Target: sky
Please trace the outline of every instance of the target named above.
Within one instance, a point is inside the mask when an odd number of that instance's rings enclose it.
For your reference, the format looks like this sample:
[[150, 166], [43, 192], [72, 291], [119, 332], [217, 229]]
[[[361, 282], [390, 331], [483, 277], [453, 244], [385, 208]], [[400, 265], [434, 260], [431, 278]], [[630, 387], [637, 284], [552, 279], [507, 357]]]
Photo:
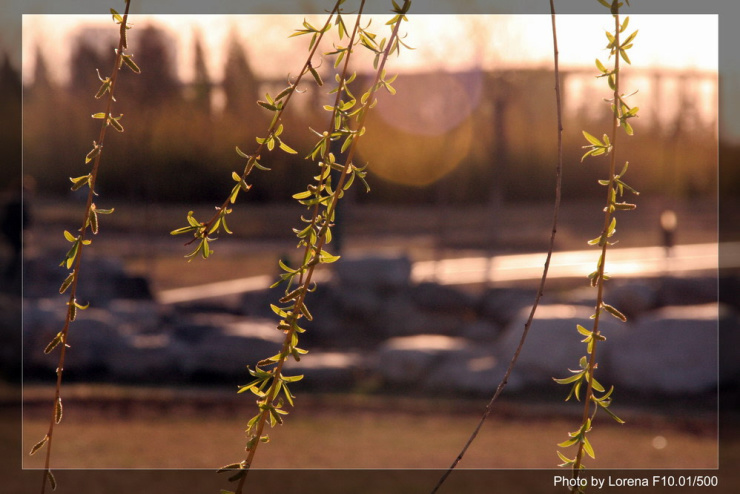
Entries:
[[[393, 69], [402, 72], [434, 69], [451, 70], [470, 68], [507, 68], [533, 65], [547, 67], [552, 66], [552, 37], [550, 15], [467, 15], [422, 15], [410, 16], [406, 29], [406, 42], [414, 48], [391, 62]], [[220, 79], [225, 59], [224, 42], [233, 31], [241, 39], [252, 60], [259, 60], [267, 46], [280, 63], [259, 65], [267, 68], [270, 76], [286, 76], [292, 66], [298, 68], [306, 52], [307, 38], [288, 38], [289, 34], [302, 27], [303, 15], [169, 15], [165, 16], [131, 15], [131, 21], [135, 26], [153, 23], [168, 30], [181, 44], [178, 51], [180, 76], [187, 81], [192, 76], [192, 49], [194, 32], [201, 36], [206, 47], [210, 75], [216, 80]], [[716, 71], [718, 64], [718, 15], [632, 15], [628, 31], [639, 30], [631, 56], [634, 67], [659, 67]], [[39, 45], [47, 57], [53, 59], [52, 69], [60, 80], [66, 79], [65, 66], [70, 53], [70, 35], [80, 25], [114, 26], [109, 15], [28, 15], [23, 15], [23, 64], [24, 80], [29, 82], [33, 70], [35, 47]], [[607, 59], [605, 31], [613, 27], [610, 15], [561, 15], [557, 17], [558, 40], [561, 65], [565, 67], [593, 67], [595, 58]], [[388, 16], [374, 16], [373, 26], [381, 33]], [[701, 33], [689, 43], [677, 43], [676, 38], [689, 33]], [[314, 15], [304, 17], [318, 26], [322, 21], [322, 17]]]

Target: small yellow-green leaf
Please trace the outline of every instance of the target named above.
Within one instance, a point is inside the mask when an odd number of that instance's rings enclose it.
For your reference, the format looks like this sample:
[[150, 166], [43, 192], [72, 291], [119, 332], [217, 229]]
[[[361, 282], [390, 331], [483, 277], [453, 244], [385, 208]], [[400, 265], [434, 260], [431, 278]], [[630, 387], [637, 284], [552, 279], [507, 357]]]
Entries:
[[132, 60], [131, 55], [122, 55], [122, 59], [123, 61], [133, 72], [138, 74], [141, 73], [141, 70], [136, 63]]
[[55, 423], [58, 424], [60, 423], [63, 415], [63, 409], [61, 397], [59, 397], [55, 403], [54, 416]]
[[306, 191], [300, 192], [293, 195], [293, 199], [300, 200], [305, 199], [311, 196], [312, 192], [307, 190]]
[[297, 154], [297, 151], [292, 148], [286, 144], [282, 141], [280, 141], [279, 146], [284, 152], [291, 154]]
[[36, 443], [32, 448], [29, 454], [29, 455], [33, 455], [40, 449], [44, 446], [49, 439], [49, 435], [45, 435], [43, 439]]
[[592, 144], [596, 146], [603, 146], [604, 144], [597, 138], [586, 131], [582, 131], [582, 132], [585, 138]]
[[46, 477], [52, 489], [52, 490], [56, 490], [57, 486], [57, 483], [55, 478], [53, 474], [50, 470], [47, 470], [46, 475]]
[[60, 294], [63, 294], [69, 287], [72, 283], [74, 279], [74, 274], [72, 271], [65, 279], [61, 285], [59, 291]]

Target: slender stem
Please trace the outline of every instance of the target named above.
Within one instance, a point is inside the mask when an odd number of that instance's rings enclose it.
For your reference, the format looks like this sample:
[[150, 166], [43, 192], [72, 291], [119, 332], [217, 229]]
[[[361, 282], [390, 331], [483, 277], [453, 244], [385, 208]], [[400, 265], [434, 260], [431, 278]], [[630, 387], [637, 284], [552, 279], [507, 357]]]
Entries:
[[94, 193], [94, 187], [98, 172], [103, 150], [103, 146], [108, 126], [108, 118], [110, 118], [114, 100], [114, 93], [124, 50], [124, 39], [130, 2], [127, 1], [121, 24], [121, 32], [110, 82], [110, 87], [106, 109], [106, 119], [101, 126], [97, 142], [100, 150], [94, 159], [89, 181], [89, 188], [82, 225], [79, 230], [78, 248], [74, 262], [72, 283], [69, 288], [70, 292], [66, 316], [62, 333], [60, 354], [56, 371], [57, 375], [54, 398], [54, 405], [47, 435], [48, 437], [41, 494], [45, 493], [47, 482], [47, 477], [50, 471], [50, 462], [54, 429], [56, 422], [56, 408], [60, 398], [63, 373], [66, 355], [69, 328], [75, 308], [76, 296], [85, 237], [90, 215]]
[[[582, 419], [582, 425], [586, 424], [589, 418], [589, 414], [593, 393], [594, 372], [596, 367], [596, 353], [599, 333], [599, 326], [600, 316], [602, 312], [604, 285], [604, 278], [607, 250], [609, 243], [606, 239], [613, 212], [610, 207], [614, 185], [616, 166], [616, 144], [618, 133], [618, 110], [620, 102], [619, 88], [620, 76], [620, 57], [619, 53], [620, 35], [620, 24], [618, 10], [613, 14], [615, 25], [615, 44], [617, 48], [615, 58], [613, 100], [615, 107], [612, 123], [611, 151], [609, 169], [609, 183], [607, 187], [607, 195], [602, 235], [603, 243], [597, 277], [597, 296], [593, 327], [593, 343], [588, 365], [588, 376], [586, 392], [584, 398], [584, 407]], [[580, 475], [584, 449], [584, 442], [580, 441], [578, 445], [577, 455], [573, 467], [573, 478], [578, 479]], [[578, 492], [577, 484], [571, 492]]]
[[555, 199], [552, 227], [548, 250], [537, 294], [521, 335], [520, 341], [515, 351], [503, 377], [477, 425], [460, 452], [451, 465], [442, 476], [432, 491], [432, 494], [436, 493], [460, 462], [479, 433], [485, 421], [492, 411], [495, 402], [503, 391], [505, 387], [522, 350], [541, 298], [543, 295], [551, 258], [553, 253], [561, 199], [563, 154], [562, 143], [562, 117], [561, 92], [559, 70], [559, 58], [554, 3], [550, 0], [554, 54], [554, 68], [557, 111], [558, 161], [556, 169], [556, 176]]

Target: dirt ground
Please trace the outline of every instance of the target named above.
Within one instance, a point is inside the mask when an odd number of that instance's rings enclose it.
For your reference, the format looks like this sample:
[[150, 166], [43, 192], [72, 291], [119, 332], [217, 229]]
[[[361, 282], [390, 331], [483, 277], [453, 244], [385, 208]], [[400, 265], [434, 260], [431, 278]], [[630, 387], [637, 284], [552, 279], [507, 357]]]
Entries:
[[[241, 454], [246, 440], [242, 432], [255, 407], [251, 397], [206, 389], [166, 390], [70, 385], [65, 390], [65, 416], [55, 435], [54, 462], [57, 468], [214, 468], [235, 461]], [[380, 396], [312, 395], [301, 393], [285, 424], [268, 431], [272, 442], [262, 445], [258, 454], [259, 468], [445, 468], [453, 460], [479, 420], [486, 400], [441, 400]], [[620, 414], [628, 423], [620, 426], [605, 415], [597, 417], [591, 438], [597, 457], [587, 463], [594, 468], [717, 468], [718, 451], [716, 416], [712, 411], [677, 412], [670, 416], [653, 413], [647, 408], [621, 406]], [[460, 465], [464, 468], [555, 468], [560, 462], [556, 454], [557, 443], [564, 441], [579, 422], [576, 404], [559, 402], [545, 406], [503, 398]], [[24, 450], [28, 450], [45, 433], [51, 388], [28, 388], [23, 431]], [[24, 458], [24, 468], [41, 467], [42, 455]]]

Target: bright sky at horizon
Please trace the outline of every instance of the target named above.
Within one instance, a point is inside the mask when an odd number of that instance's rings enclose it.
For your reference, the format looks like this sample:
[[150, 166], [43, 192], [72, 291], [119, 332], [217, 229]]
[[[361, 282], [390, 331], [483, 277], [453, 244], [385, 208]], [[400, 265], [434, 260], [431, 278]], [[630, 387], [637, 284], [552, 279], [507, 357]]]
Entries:
[[[390, 61], [392, 70], [418, 71], [434, 69], [450, 71], [471, 68], [519, 67], [526, 66], [548, 67], [552, 65], [552, 40], [550, 15], [491, 16], [418, 15], [409, 17], [406, 42], [415, 48]], [[183, 15], [151, 16], [130, 16], [134, 27], [152, 23], [165, 29], [180, 44], [177, 53], [178, 75], [186, 81], [192, 76], [193, 33], [199, 33], [205, 46], [209, 72], [214, 80], [220, 80], [225, 62], [225, 42], [233, 32], [240, 38], [254, 66], [260, 67], [270, 76], [286, 76], [291, 71], [296, 72], [306, 54], [307, 38], [288, 38], [289, 34], [300, 27], [304, 16], [230, 15]], [[658, 67], [716, 72], [718, 67], [718, 17], [714, 15], [632, 15], [628, 32], [639, 30], [631, 56], [634, 67]], [[73, 34], [82, 26], [113, 27], [110, 16], [23, 15], [23, 79], [29, 83], [32, 76], [36, 46], [40, 47], [55, 78], [65, 80]], [[593, 67], [595, 58], [607, 59], [605, 30], [613, 27], [610, 15], [562, 15], [557, 18], [558, 38], [561, 65], [565, 67]], [[269, 46], [273, 57], [281, 63], [258, 63], [264, 46]], [[690, 43], [676, 43], [675, 37], [689, 32], [702, 33]], [[385, 17], [376, 15], [373, 25], [379, 33], [383, 32]], [[323, 18], [309, 16], [311, 22], [319, 26]]]

